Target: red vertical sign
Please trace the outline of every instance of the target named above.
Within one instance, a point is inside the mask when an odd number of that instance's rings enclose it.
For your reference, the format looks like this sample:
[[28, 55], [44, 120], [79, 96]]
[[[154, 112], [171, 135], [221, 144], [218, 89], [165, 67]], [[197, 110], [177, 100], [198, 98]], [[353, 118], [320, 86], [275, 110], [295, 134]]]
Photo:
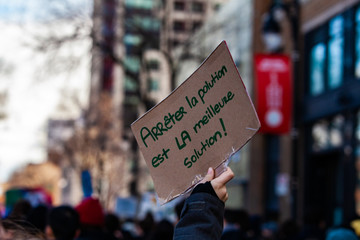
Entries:
[[264, 133], [279, 134], [284, 134], [289, 132], [291, 124], [292, 106], [292, 84], [291, 63], [289, 57], [284, 55], [271, 55], [259, 54], [255, 56], [255, 69], [257, 88], [257, 110], [261, 125], [260, 131]]

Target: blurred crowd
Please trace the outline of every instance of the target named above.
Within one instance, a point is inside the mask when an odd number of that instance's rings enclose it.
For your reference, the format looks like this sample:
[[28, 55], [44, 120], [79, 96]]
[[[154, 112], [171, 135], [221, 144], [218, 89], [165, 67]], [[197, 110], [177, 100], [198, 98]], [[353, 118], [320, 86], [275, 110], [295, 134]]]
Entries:
[[[91, 197], [85, 199], [76, 206], [65, 206], [50, 207], [46, 205], [31, 206], [29, 201], [22, 199], [17, 202], [10, 213], [6, 217], [0, 218], [0, 240], [21, 239], [72, 240], [172, 240], [176, 222], [165, 219], [156, 222], [150, 211], [141, 219], [124, 219], [113, 213], [105, 212], [98, 199]], [[336, 227], [328, 227], [325, 222], [320, 216], [313, 213], [306, 217], [301, 227], [295, 220], [289, 220], [279, 223], [277, 213], [268, 214], [266, 218], [251, 216], [244, 210], [237, 210], [225, 209], [223, 234], [221, 240], [341, 240], [358, 240], [360, 233], [360, 219], [356, 218], [347, 224]], [[179, 202], [174, 209], [179, 219], [184, 202]]]

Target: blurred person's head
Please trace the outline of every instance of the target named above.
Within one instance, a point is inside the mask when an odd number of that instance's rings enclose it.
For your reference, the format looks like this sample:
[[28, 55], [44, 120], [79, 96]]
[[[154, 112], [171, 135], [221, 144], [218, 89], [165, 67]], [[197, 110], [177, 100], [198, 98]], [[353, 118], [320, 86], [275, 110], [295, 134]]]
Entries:
[[22, 220], [26, 219], [28, 215], [32, 208], [32, 207], [29, 201], [25, 199], [21, 199], [17, 201], [14, 206], [8, 217], [8, 218], [13, 219], [17, 219]]
[[80, 224], [84, 226], [101, 227], [104, 225], [104, 212], [99, 200], [91, 197], [85, 199], [78, 205], [75, 208], [78, 213], [80, 217]]
[[142, 233], [143, 231], [143, 235], [147, 236], [153, 229], [155, 225], [155, 220], [154, 222], [153, 214], [151, 212], [147, 212], [144, 218], [144, 219], [139, 222], [139, 228], [140, 226]]
[[105, 216], [105, 229], [110, 233], [112, 233], [121, 228], [121, 226], [119, 218], [115, 214], [111, 213], [107, 213]]
[[157, 224], [156, 225], [154, 230], [152, 234], [150, 239], [153, 240], [172, 240], [173, 238], [174, 231], [174, 227], [172, 223], [169, 221], [165, 219], [163, 220], [162, 220]]
[[245, 232], [250, 229], [250, 218], [248, 213], [246, 210], [240, 209], [234, 210], [236, 209], [225, 209], [224, 215], [224, 219], [226, 223], [235, 225], [236, 226]]
[[279, 239], [293, 239], [298, 235], [299, 231], [299, 227], [295, 220], [292, 219], [288, 219], [281, 224], [279, 230]]
[[28, 215], [27, 217], [27, 221], [33, 226], [38, 229], [42, 232], [45, 232], [45, 230], [47, 223], [48, 211], [48, 207], [44, 205], [40, 205], [32, 209], [31, 210]]
[[123, 238], [123, 234], [121, 230], [122, 227], [121, 224], [120, 220], [118, 216], [112, 213], [107, 213], [105, 216], [105, 232], [113, 237], [114, 237], [117, 239], [121, 239]]
[[326, 235], [326, 240], [358, 240], [358, 239], [355, 233], [352, 231], [348, 229], [344, 228], [337, 228], [339, 229], [335, 229], [329, 230], [329, 231]]
[[65, 240], [70, 240], [75, 239], [75, 237], [79, 234], [80, 222], [78, 213], [71, 207], [69, 206], [60, 206], [55, 208], [54, 208], [50, 211], [49, 218], [49, 225], [50, 229], [48, 229], [48, 235], [52, 235], [56, 238], [54, 239]]
[[44, 234], [38, 230], [34, 228], [28, 227], [30, 226], [25, 226], [22, 224], [17, 223], [17, 221], [14, 221], [8, 218], [3, 220], [0, 223], [0, 239], [3, 240], [41, 240], [46, 239]]

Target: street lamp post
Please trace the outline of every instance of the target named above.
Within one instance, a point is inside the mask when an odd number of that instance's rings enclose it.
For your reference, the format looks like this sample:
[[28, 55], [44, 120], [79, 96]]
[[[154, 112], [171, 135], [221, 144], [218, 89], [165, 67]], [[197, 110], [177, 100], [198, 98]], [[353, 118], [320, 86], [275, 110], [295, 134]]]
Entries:
[[[298, 53], [298, 31], [299, 7], [298, 0], [293, 0], [284, 4], [281, 0], [279, 1], [274, 0], [271, 5], [268, 12], [263, 17], [262, 36], [266, 51], [270, 54], [278, 54], [284, 52], [283, 30], [280, 23], [286, 18], [290, 23], [291, 39], [292, 46], [291, 50], [292, 74], [293, 83], [297, 82], [299, 72], [298, 71], [299, 54]], [[275, 191], [276, 178], [279, 171], [280, 159], [280, 151], [281, 147], [280, 136], [275, 134], [266, 134], [265, 138], [266, 144], [266, 161], [268, 165], [267, 172], [268, 185], [266, 191], [266, 196], [267, 200], [266, 211], [278, 210], [279, 204]], [[298, 126], [297, 109], [298, 109], [297, 92], [293, 86], [293, 96], [292, 129], [290, 133], [292, 137], [292, 144], [291, 157], [292, 161], [291, 178], [291, 182], [296, 182], [293, 180], [297, 179], [297, 135], [295, 130]], [[292, 199], [292, 206], [291, 213], [295, 218], [296, 214], [297, 196], [297, 189], [290, 183]]]

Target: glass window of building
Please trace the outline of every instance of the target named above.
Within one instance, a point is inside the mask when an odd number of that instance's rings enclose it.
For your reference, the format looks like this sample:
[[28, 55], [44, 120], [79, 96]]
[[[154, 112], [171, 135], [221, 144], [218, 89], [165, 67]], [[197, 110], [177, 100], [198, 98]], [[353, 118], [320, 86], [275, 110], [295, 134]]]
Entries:
[[319, 95], [325, 91], [325, 65], [326, 51], [326, 47], [324, 43], [317, 43], [310, 51], [310, 62], [309, 60], [310, 66], [310, 94], [313, 96]]
[[174, 9], [178, 11], [184, 11], [185, 9], [185, 2], [183, 1], [175, 1], [174, 4]]
[[192, 11], [198, 13], [202, 13], [204, 11], [204, 7], [202, 2], [193, 2], [192, 5]]
[[135, 80], [127, 76], [125, 76], [124, 86], [126, 91], [134, 92], [138, 89], [138, 85]]
[[329, 31], [328, 54], [328, 85], [329, 89], [333, 89], [338, 87], [342, 84], [343, 80], [343, 64], [344, 42], [344, 21], [343, 16], [339, 15], [332, 19], [329, 23]]
[[319, 151], [324, 150], [328, 147], [330, 135], [328, 130], [329, 122], [325, 120], [321, 120], [314, 124], [314, 125], [312, 128], [312, 138], [313, 142], [312, 147], [313, 151]]
[[147, 9], [153, 9], [155, 2], [156, 1], [148, 0], [125, 0], [125, 6], [129, 8]]
[[342, 146], [344, 142], [344, 138], [343, 134], [345, 125], [345, 117], [340, 114], [329, 120], [323, 119], [320, 120], [315, 123], [312, 128], [312, 150], [316, 152], [337, 148]]
[[177, 40], [173, 40], [172, 42], [172, 46], [175, 47], [179, 45], [181, 43]]
[[140, 61], [139, 57], [133, 56], [127, 56], [124, 60], [124, 64], [125, 68], [131, 72], [137, 73], [138, 71], [139, 73], [140, 67]]
[[142, 41], [142, 37], [140, 35], [130, 34], [126, 34], [123, 39], [125, 45], [139, 45]]
[[159, 89], [159, 81], [156, 79], [151, 78], [149, 79], [148, 80], [148, 91], [158, 91]]
[[159, 63], [159, 61], [155, 59], [150, 59], [152, 60], [148, 60], [146, 64], [148, 70], [158, 70], [160, 68]]
[[356, 24], [355, 41], [355, 77], [359, 79], [360, 79], [360, 6], [356, 11], [355, 18]]
[[194, 21], [192, 26], [192, 30], [195, 31], [201, 27], [202, 23], [201, 21]]
[[174, 21], [173, 26], [173, 30], [177, 32], [181, 32], [185, 30], [185, 22], [181, 21]]
[[329, 133], [330, 133], [329, 139], [330, 141], [330, 147], [334, 148], [342, 146], [344, 141], [344, 136], [343, 136], [345, 124], [345, 118], [343, 115], [339, 114], [332, 119], [330, 123]]

